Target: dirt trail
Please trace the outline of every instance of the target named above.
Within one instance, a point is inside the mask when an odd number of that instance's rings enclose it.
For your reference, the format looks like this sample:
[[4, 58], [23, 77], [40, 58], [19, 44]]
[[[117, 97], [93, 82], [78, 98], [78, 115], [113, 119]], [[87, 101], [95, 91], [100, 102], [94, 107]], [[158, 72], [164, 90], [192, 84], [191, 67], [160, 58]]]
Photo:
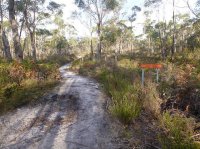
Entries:
[[110, 119], [105, 111], [105, 102], [106, 96], [100, 91], [98, 83], [91, 79], [79, 76], [68, 70], [69, 64], [60, 68], [60, 71], [63, 79], [61, 85], [55, 89], [54, 93], [45, 97], [44, 98], [41, 103], [34, 106], [24, 107], [0, 117], [0, 148], [18, 149], [29, 148], [34, 148], [47, 149], [51, 148], [60, 149], [96, 149], [114, 149], [119, 148], [112, 139], [118, 135], [111, 124]]

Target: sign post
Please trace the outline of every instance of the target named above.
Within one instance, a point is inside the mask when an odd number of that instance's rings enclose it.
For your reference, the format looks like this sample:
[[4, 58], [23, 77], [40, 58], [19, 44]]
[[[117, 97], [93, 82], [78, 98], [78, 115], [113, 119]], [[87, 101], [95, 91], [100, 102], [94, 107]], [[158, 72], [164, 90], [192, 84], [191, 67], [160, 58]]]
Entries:
[[144, 75], [145, 69], [156, 69], [156, 80], [158, 84], [159, 78], [159, 71], [162, 67], [162, 65], [160, 64], [141, 64], [140, 66], [142, 69], [142, 86], [144, 86], [144, 81], [145, 73]]
[[159, 69], [156, 69], [156, 80], [158, 84], [159, 78]]
[[144, 69], [142, 69], [142, 86], [144, 86]]

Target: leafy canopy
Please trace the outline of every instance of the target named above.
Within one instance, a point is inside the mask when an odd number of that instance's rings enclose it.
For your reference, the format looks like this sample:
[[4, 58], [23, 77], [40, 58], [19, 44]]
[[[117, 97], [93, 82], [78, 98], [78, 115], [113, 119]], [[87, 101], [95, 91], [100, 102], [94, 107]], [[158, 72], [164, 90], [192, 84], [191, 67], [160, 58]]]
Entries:
[[88, 9], [89, 7], [89, 5], [95, 4], [96, 6], [99, 5], [104, 6], [104, 9], [110, 10], [114, 10], [115, 8], [119, 6], [119, 1], [117, 0], [75, 0], [75, 5], [76, 3], [78, 7], [84, 9]]

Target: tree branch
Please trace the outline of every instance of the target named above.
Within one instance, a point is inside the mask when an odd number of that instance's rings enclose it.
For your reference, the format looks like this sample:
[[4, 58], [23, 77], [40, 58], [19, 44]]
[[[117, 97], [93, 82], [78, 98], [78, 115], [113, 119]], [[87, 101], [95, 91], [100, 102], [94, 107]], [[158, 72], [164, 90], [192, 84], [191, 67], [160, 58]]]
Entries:
[[189, 1], [187, 0], [187, 5], [190, 11], [198, 18], [200, 18], [200, 16], [196, 13], [195, 12], [190, 6], [189, 3]]

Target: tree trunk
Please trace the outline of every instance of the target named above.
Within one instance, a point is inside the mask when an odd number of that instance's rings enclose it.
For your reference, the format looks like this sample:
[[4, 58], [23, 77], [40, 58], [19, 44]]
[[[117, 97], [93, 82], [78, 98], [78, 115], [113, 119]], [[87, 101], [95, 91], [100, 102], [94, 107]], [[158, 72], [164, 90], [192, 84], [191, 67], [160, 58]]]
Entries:
[[9, 42], [4, 30], [2, 32], [2, 39], [4, 50], [5, 56], [7, 60], [11, 61], [12, 59], [12, 55], [11, 55]]
[[175, 0], [173, 0], [173, 44], [171, 50], [171, 59], [173, 59], [174, 53], [176, 50], [176, 44], [175, 33], [176, 29], [175, 24]]
[[91, 37], [90, 41], [90, 45], [91, 55], [91, 59], [92, 61], [94, 56], [93, 47], [93, 41]]
[[151, 54], [155, 53], [154, 52], [154, 49], [153, 40], [150, 36], [150, 46]]
[[90, 19], [90, 25], [89, 23], [90, 29], [90, 59], [93, 60], [94, 60], [94, 56], [93, 43], [93, 37], [92, 39], [93, 35], [92, 22], [91, 17]]
[[100, 61], [101, 57], [102, 43], [101, 38], [101, 23], [98, 23], [97, 26], [98, 42], [97, 53], [97, 57]]
[[151, 38], [150, 35], [148, 39], [149, 39], [148, 43], [149, 41], [148, 48], [149, 54], [151, 54]]
[[[132, 59], [134, 58], [133, 47], [133, 42], [132, 44], [133, 40], [133, 33], [132, 35], [133, 31], [133, 27], [132, 23], [134, 22], [131, 22], [131, 43], [130, 41], [131, 47]], [[130, 58], [131, 60], [131, 57]]]
[[36, 46], [35, 33], [30, 31], [31, 47], [32, 47], [32, 57], [35, 62], [37, 58], [36, 57]]
[[[35, 29], [35, 25], [36, 13], [34, 9], [34, 11], [33, 24], [32, 22], [33, 26], [31, 30], [31, 25], [29, 21], [28, 23], [28, 16], [27, 11], [28, 7], [27, 9], [28, 5], [26, 0], [26, 3], [25, 8], [23, 14], [24, 12], [24, 17], [27, 29], [28, 29], [30, 36], [31, 43], [31, 47], [32, 51], [31, 52], [33, 60], [35, 61], [37, 60], [36, 51], [36, 44]], [[36, 1], [34, 1], [34, 6], [36, 9]]]
[[160, 25], [159, 28], [159, 35], [160, 43], [160, 47], [163, 61], [164, 60], [166, 59], [166, 51], [163, 45], [163, 38], [162, 40]]
[[117, 48], [117, 44], [115, 47], [115, 63], [117, 63], [118, 59], [118, 55], [119, 49]]
[[[91, 60], [94, 60], [94, 56], [93, 45], [93, 41], [92, 37], [93, 31], [91, 29], [90, 36], [90, 56]], [[91, 18], [90, 21], [90, 27], [92, 23], [91, 22]]]
[[24, 51], [26, 46], [27, 38], [27, 36], [24, 40], [23, 46], [22, 49], [24, 53]]
[[120, 56], [121, 53], [122, 41], [120, 36], [119, 45], [118, 53]]
[[15, 52], [15, 56], [16, 60], [21, 61], [23, 60], [23, 53], [20, 42], [19, 37], [18, 31], [18, 27], [17, 22], [15, 18], [15, 4], [14, 0], [9, 0], [9, 22], [10, 20], [12, 30], [13, 38]]
[[12, 61], [12, 55], [11, 55], [9, 42], [3, 27], [3, 15], [2, 4], [2, 0], [0, 0], [0, 6], [1, 20], [0, 28], [2, 41], [3, 47], [2, 49], [5, 55], [5, 58], [10, 61], [11, 59]]

